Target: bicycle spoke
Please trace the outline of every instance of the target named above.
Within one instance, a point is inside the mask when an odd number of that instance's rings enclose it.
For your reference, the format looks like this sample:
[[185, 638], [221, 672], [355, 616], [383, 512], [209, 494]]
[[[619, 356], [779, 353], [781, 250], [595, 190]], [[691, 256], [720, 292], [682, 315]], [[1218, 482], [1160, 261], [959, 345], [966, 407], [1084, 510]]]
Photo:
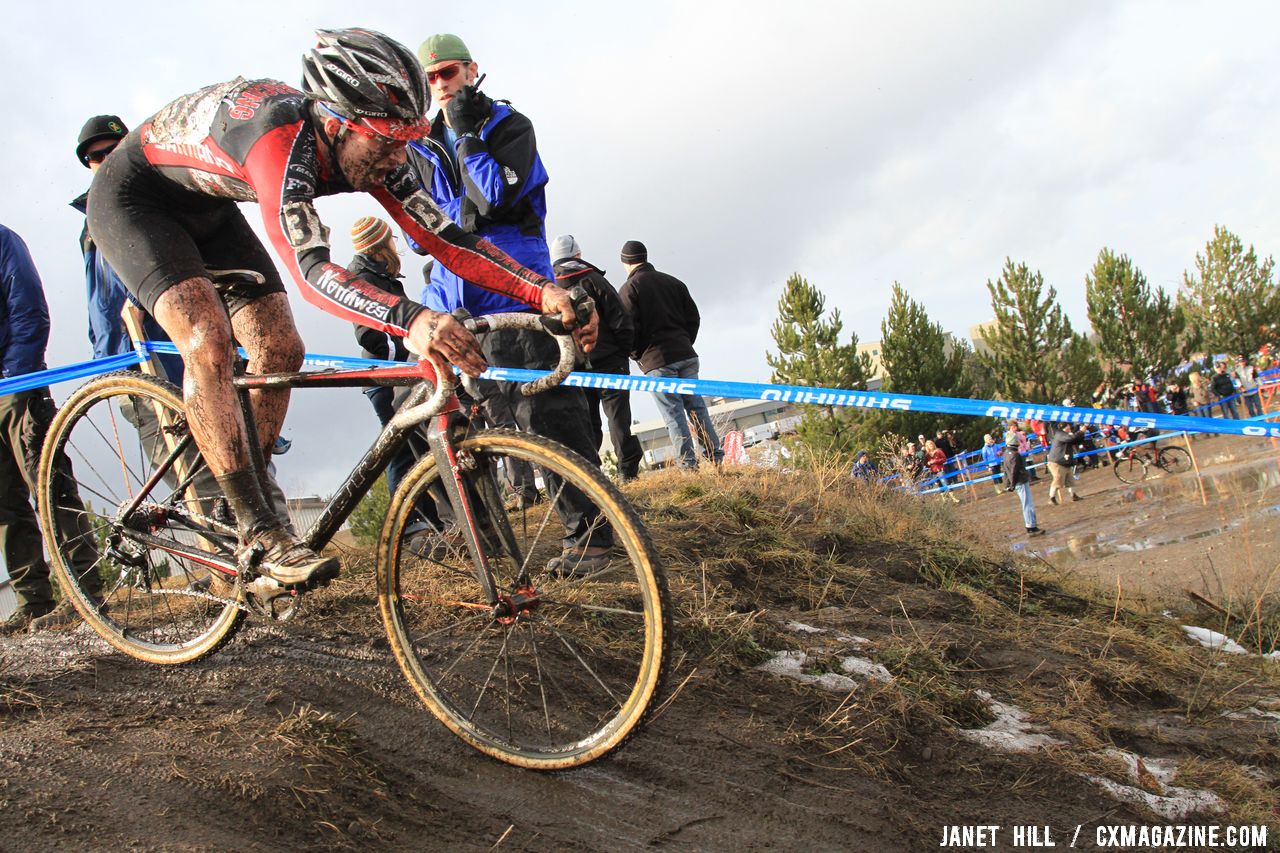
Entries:
[[[577, 457], [563, 456], [542, 438], [508, 431], [485, 431], [461, 443], [481, 464], [481, 473], [533, 468], [547, 498], [530, 507], [511, 506], [490, 486], [475, 482], [475, 517], [491, 522], [479, 534], [485, 562], [499, 596], [495, 611], [476, 605], [487, 583], [475, 577], [469, 554], [447, 568], [412, 558], [404, 547], [383, 552], [398, 556], [393, 566], [379, 566], [379, 587], [394, 598], [383, 610], [401, 667], [430, 709], [468, 742], [496, 758], [526, 767], [563, 768], [591, 760], [619, 746], [643, 719], [661, 677], [668, 627], [661, 606], [665, 590], [655, 576], [648, 540], [635, 538], [639, 523], [620, 495]], [[545, 567], [572, 545], [598, 550], [602, 543], [618, 549], [577, 576], [553, 576]], [[408, 525], [409, 509], [441, 476], [434, 466], [423, 465], [393, 499], [392, 514]]]

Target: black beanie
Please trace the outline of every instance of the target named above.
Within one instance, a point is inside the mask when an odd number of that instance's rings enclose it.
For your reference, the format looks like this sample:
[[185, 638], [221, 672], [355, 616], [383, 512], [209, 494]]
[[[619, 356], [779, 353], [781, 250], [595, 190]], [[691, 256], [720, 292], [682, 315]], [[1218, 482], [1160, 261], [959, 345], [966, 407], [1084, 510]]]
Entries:
[[86, 157], [86, 149], [94, 142], [105, 139], [122, 139], [128, 134], [128, 129], [118, 116], [112, 115], [99, 115], [91, 118], [85, 123], [80, 132], [76, 152], [77, 157], [84, 166], [90, 166]]
[[644, 244], [639, 241], [634, 240], [630, 240], [623, 244], [621, 252], [621, 261], [630, 264], [638, 264], [647, 262], [647, 250]]

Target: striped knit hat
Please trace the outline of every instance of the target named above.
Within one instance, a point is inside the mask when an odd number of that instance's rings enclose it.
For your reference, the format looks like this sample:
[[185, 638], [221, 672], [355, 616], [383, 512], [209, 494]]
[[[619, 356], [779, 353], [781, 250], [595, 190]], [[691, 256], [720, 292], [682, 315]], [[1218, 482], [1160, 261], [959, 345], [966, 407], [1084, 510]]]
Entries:
[[390, 226], [383, 220], [375, 217], [365, 216], [356, 220], [351, 229], [351, 235], [354, 249], [356, 253], [363, 253], [391, 239], [392, 233]]

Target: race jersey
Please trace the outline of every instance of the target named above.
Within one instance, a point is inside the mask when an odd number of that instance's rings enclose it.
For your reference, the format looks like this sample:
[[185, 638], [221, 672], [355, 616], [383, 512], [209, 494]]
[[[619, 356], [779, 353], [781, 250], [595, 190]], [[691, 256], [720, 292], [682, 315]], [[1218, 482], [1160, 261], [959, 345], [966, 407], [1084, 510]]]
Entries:
[[[139, 129], [144, 156], [157, 173], [183, 189], [197, 194], [259, 204], [267, 232], [307, 301], [343, 319], [402, 337], [424, 306], [372, 286], [331, 261], [327, 228], [321, 224], [312, 202], [316, 197], [356, 191], [319, 158], [311, 116], [313, 101], [298, 90], [278, 81], [236, 79], [181, 97], [160, 110]], [[459, 229], [423, 192], [411, 167], [405, 164], [393, 170], [372, 194], [413, 240], [456, 274], [489, 290], [511, 296], [535, 308], [541, 308], [541, 288], [549, 280], [515, 262], [489, 242]]]

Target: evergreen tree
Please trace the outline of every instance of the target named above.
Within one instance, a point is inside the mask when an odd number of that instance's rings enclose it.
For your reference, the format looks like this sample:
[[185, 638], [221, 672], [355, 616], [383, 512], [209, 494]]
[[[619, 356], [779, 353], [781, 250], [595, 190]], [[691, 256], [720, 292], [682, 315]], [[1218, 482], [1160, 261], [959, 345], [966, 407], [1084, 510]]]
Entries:
[[352, 512], [349, 521], [355, 541], [363, 545], [372, 545], [376, 543], [389, 510], [390, 498], [388, 480], [385, 474], [379, 478]]
[[1005, 399], [1041, 403], [1062, 399], [1064, 349], [1072, 334], [1070, 322], [1058, 304], [1056, 289], [1050, 286], [1046, 290], [1041, 273], [1007, 259], [1000, 278], [987, 283], [996, 320], [985, 339], [992, 352], [980, 358], [995, 374], [998, 391]]
[[[863, 389], [871, 370], [869, 356], [857, 353], [857, 335], [850, 333], [847, 344], [839, 343], [843, 327], [838, 309], [833, 309], [826, 317], [825, 296], [797, 272], [788, 279], [778, 303], [778, 317], [772, 328], [772, 335], [779, 354], [766, 353], [767, 362], [772, 369], [771, 382], [779, 384], [828, 387], [851, 390]], [[851, 452], [857, 413], [847, 408], [807, 406], [798, 430], [801, 439], [817, 454]]]
[[[931, 320], [922, 304], [910, 299], [900, 283], [894, 282], [888, 314], [881, 324], [881, 357], [886, 375], [884, 390], [900, 393], [969, 398], [972, 394], [972, 386], [964, 368], [966, 358], [971, 352], [967, 344], [951, 339], [943, 330], [941, 325]], [[868, 442], [878, 435], [892, 433], [912, 439], [921, 433], [932, 438], [940, 428], [956, 428], [965, 446], [976, 444], [983, 430], [971, 419], [935, 413], [876, 411], [874, 418], [868, 418], [862, 437]]]
[[1271, 256], [1259, 261], [1252, 246], [1246, 250], [1238, 237], [1224, 227], [1215, 225], [1213, 238], [1206, 244], [1205, 253], [1195, 255], [1195, 272], [1186, 272], [1178, 300], [1197, 339], [1213, 353], [1250, 354], [1262, 343], [1271, 339], [1273, 332], [1280, 320], [1280, 298], [1273, 280], [1274, 262]]
[[[1131, 372], [1164, 374], [1182, 361], [1181, 345], [1184, 340], [1185, 315], [1167, 294], [1150, 286], [1144, 275], [1125, 254], [1118, 255], [1107, 247], [1100, 252], [1092, 270], [1086, 277], [1086, 300], [1089, 320], [1097, 337], [1099, 353], [1108, 366], [1108, 380], [1114, 384], [1126, 380]], [[1121, 364], [1132, 365], [1132, 370], [1122, 369]]]
[[[1104, 380], [1104, 372], [1097, 355], [1097, 349], [1087, 336], [1081, 333], [1073, 333], [1063, 352], [1063, 372], [1061, 390], [1064, 398], [1070, 397], [1080, 406], [1088, 406], [1093, 393]], [[1061, 402], [1061, 398], [1049, 402]]]

